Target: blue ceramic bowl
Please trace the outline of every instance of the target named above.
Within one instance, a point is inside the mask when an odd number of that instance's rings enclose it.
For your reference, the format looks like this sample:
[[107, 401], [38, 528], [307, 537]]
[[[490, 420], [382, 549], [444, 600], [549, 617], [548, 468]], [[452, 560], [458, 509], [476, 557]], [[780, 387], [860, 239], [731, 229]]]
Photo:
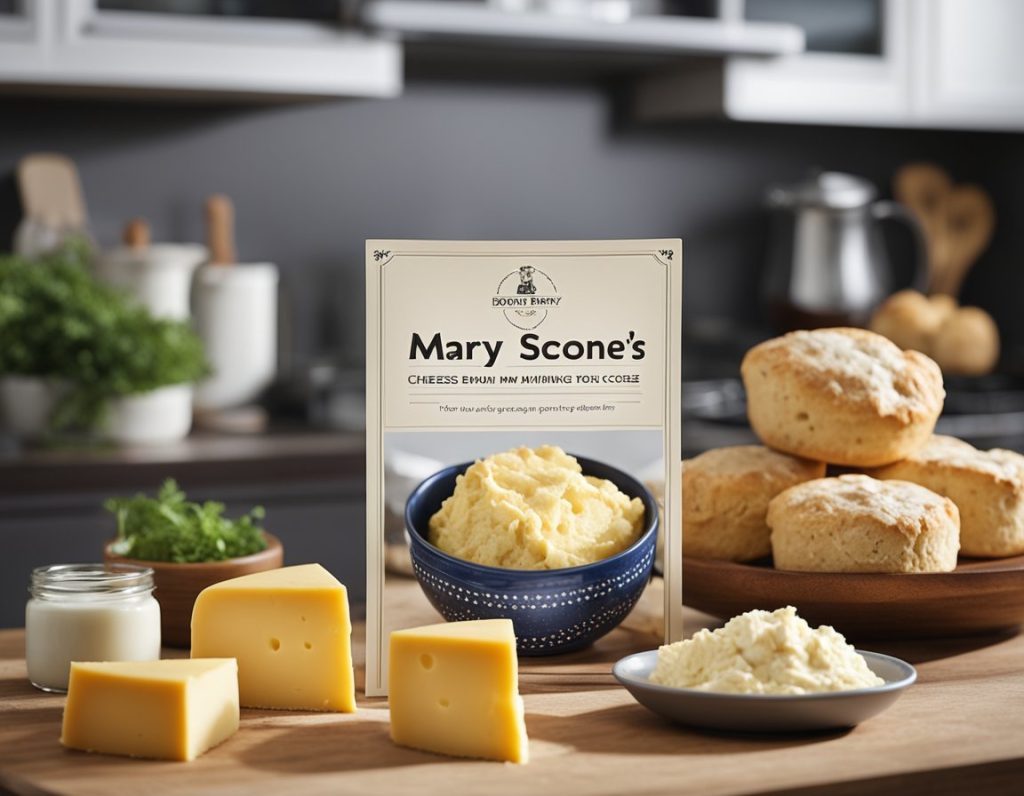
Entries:
[[427, 540], [429, 519], [454, 491], [457, 476], [465, 471], [472, 462], [447, 467], [424, 480], [408, 497], [405, 514], [414, 572], [430, 603], [449, 621], [498, 618], [512, 618], [520, 655], [551, 655], [584, 648], [616, 627], [635, 605], [651, 576], [659, 518], [657, 503], [645, 487], [630, 475], [603, 463], [577, 456], [583, 473], [612, 481], [625, 495], [641, 498], [645, 509], [644, 531], [634, 545], [607, 559], [578, 567], [550, 570], [517, 570], [478, 565], [441, 552]]

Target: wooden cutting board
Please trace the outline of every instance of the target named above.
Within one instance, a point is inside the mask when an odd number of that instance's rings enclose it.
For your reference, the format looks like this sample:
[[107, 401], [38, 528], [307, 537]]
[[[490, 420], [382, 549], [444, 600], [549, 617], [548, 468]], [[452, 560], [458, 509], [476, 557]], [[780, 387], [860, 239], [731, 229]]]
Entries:
[[[22, 630], [0, 631], [0, 786], [16, 793], [132, 794], [377, 794], [598, 794], [718, 794], [761, 793], [806, 788], [808, 794], [898, 793], [903, 796], [943, 793], [1016, 793], [1024, 776], [1024, 637], [1008, 635], [924, 642], [891, 642], [876, 648], [914, 662], [920, 679], [889, 711], [850, 731], [791, 736], [741, 736], [702, 733], [666, 723], [637, 704], [610, 674], [611, 663], [623, 655], [656, 646], [662, 584], [655, 580], [624, 625], [589, 650], [553, 659], [521, 659], [520, 681], [530, 738], [531, 762], [525, 766], [448, 758], [393, 746], [389, 738], [386, 701], [361, 699], [359, 712], [350, 715], [243, 710], [242, 727], [235, 736], [191, 764], [160, 762], [93, 755], [64, 749], [57, 743], [64, 698], [35, 691], [25, 680]], [[414, 581], [388, 581], [388, 592], [410, 620], [435, 619]], [[687, 609], [685, 620], [688, 634], [705, 625], [709, 618]]]

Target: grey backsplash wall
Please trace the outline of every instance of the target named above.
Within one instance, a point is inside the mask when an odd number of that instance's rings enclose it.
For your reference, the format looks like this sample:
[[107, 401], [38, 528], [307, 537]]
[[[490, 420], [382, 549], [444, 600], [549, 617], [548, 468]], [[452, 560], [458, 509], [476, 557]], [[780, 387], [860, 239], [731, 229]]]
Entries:
[[366, 237], [487, 238], [560, 238], [681, 236], [685, 243], [685, 317], [724, 315], [749, 323], [758, 318], [756, 288], [766, 227], [759, 200], [767, 183], [795, 179], [813, 165], [864, 174], [886, 190], [894, 168], [911, 159], [934, 159], [946, 165], [958, 180], [979, 182], [994, 194], [1000, 219], [994, 244], [969, 279], [964, 297], [993, 311], [1007, 339], [1024, 347], [1024, 314], [1017, 309], [1024, 290], [1024, 233], [1016, 217], [1024, 211], [1024, 135], [757, 125], [708, 121], [644, 127], [624, 120], [609, 92], [593, 84], [531, 85], [421, 81], [410, 84], [403, 98], [387, 101], [347, 101], [252, 107], [4, 98], [0, 104], [0, 246], [9, 241], [20, 214], [12, 174], [17, 159], [28, 151], [55, 150], [69, 153], [79, 164], [95, 233], [103, 244], [114, 242], [125, 219], [139, 214], [151, 220], [155, 240], [202, 239], [201, 205], [208, 192], [224, 191], [236, 199], [240, 258], [273, 261], [281, 267], [292, 320], [289, 347], [299, 362], [327, 354], [358, 363], [363, 347], [362, 248]]

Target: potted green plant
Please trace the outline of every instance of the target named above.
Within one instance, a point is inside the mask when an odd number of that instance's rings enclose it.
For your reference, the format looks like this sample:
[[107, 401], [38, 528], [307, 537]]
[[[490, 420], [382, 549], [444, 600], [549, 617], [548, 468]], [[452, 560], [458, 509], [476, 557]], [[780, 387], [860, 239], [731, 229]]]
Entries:
[[40, 436], [44, 430], [103, 430], [116, 441], [141, 443], [171, 441], [185, 436], [191, 424], [191, 385], [209, 372], [202, 342], [184, 322], [157, 318], [122, 293], [97, 281], [88, 268], [89, 250], [84, 244], [74, 244], [36, 261], [15, 255], [0, 256], [0, 377], [0, 399], [12, 429], [21, 436]]
[[154, 499], [143, 494], [107, 500], [104, 507], [116, 516], [117, 536], [105, 546], [104, 557], [107, 562], [128, 563], [151, 567], [155, 574], [155, 596], [161, 607], [161, 631], [164, 645], [186, 647], [190, 646], [190, 627], [193, 604], [200, 591], [213, 583], [246, 574], [281, 567], [283, 562], [283, 549], [279, 540], [261, 528], [259, 524], [264, 515], [261, 507], [255, 507], [247, 514], [233, 520], [225, 517], [223, 504], [211, 501], [200, 503], [189, 501], [174, 480], [167, 479]]

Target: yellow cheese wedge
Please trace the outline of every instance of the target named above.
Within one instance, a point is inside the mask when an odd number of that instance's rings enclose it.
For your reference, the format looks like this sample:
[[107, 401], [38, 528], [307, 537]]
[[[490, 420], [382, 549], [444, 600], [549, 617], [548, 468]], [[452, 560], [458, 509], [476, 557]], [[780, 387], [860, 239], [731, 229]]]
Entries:
[[194, 605], [191, 628], [192, 657], [233, 657], [238, 659], [240, 701], [245, 707], [355, 712], [354, 676], [351, 652], [351, 625], [346, 588], [318, 563], [254, 573], [214, 584], [201, 592]]
[[189, 761], [233, 735], [239, 725], [237, 665], [233, 659], [194, 659], [135, 662], [75, 662], [71, 664], [68, 694], [63, 719], [61, 742], [64, 746], [89, 751], [130, 756]]
[[390, 636], [389, 679], [389, 701], [391, 717], [391, 737], [397, 744], [449, 755], [526, 763], [529, 757], [522, 700], [518, 693], [516, 643], [511, 619], [494, 619], [448, 623], [395, 631]]

